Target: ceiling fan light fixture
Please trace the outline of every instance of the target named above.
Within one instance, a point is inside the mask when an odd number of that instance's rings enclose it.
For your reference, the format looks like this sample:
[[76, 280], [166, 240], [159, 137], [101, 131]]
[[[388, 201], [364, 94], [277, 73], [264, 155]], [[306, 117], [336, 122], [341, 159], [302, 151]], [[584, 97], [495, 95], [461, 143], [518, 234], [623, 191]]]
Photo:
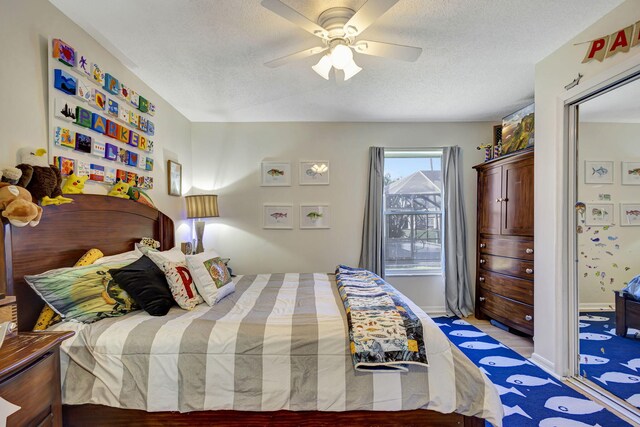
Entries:
[[344, 76], [344, 81], [348, 80], [357, 74], [361, 71], [362, 71], [362, 68], [357, 65], [353, 59], [352, 59], [349, 64], [343, 68]]
[[312, 66], [313, 70], [322, 77], [327, 80], [329, 80], [329, 73], [332, 67], [332, 61], [328, 53], [322, 56], [322, 57], [316, 65]]
[[353, 53], [349, 47], [344, 44], [338, 44], [333, 47], [330, 54], [331, 62], [334, 68], [342, 70], [347, 66], [353, 61]]

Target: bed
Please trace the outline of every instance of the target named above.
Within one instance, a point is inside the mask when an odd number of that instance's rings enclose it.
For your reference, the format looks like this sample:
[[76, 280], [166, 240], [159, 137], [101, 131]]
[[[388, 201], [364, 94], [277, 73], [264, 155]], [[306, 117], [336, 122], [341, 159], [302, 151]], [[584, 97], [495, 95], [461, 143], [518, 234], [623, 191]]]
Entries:
[[[63, 397], [65, 425], [229, 425], [381, 425], [482, 426], [485, 418], [500, 426], [502, 409], [497, 391], [485, 375], [462, 354], [418, 307], [410, 305], [423, 324], [430, 367], [411, 366], [407, 373], [355, 373], [348, 349], [346, 323], [332, 274], [310, 274], [270, 274], [236, 277], [237, 292], [211, 308], [202, 304], [190, 313], [174, 307], [166, 317], [154, 318], [141, 311], [87, 325], [61, 323], [54, 328], [72, 328], [78, 333], [62, 348]], [[17, 295], [19, 311], [19, 331], [30, 331], [44, 303], [22, 279], [26, 274], [36, 274], [55, 268], [72, 265], [88, 248], [98, 246], [106, 255], [128, 251], [141, 237], [153, 237], [161, 242], [161, 250], [175, 246], [172, 220], [156, 210], [127, 200], [91, 195], [76, 195], [73, 204], [47, 207], [42, 222], [35, 228], [14, 228], [3, 222], [0, 265], [5, 273], [0, 277], [9, 295]]]
[[615, 301], [616, 323], [616, 335], [626, 337], [628, 328], [640, 329], [640, 302], [629, 295], [621, 291], [615, 291]]

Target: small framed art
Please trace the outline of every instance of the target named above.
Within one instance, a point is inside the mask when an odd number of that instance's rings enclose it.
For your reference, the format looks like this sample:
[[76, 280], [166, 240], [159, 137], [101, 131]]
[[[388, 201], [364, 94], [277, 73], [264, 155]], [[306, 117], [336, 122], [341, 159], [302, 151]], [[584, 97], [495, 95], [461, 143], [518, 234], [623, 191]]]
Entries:
[[621, 203], [620, 205], [621, 225], [624, 226], [640, 226], [640, 203]]
[[327, 204], [300, 204], [300, 229], [326, 229], [330, 228], [330, 206]]
[[261, 186], [291, 186], [291, 166], [290, 162], [262, 162], [261, 169]]
[[585, 161], [585, 184], [613, 184], [614, 180], [613, 176], [614, 165], [614, 161]]
[[330, 166], [328, 161], [300, 161], [299, 176], [299, 185], [329, 185]]
[[182, 164], [178, 163], [171, 160], [168, 160], [167, 168], [168, 172], [168, 191], [169, 195], [176, 196], [182, 196]]
[[586, 226], [607, 226], [613, 224], [614, 207], [613, 203], [591, 203], [586, 204], [585, 221]]
[[640, 185], [640, 162], [622, 162], [622, 185]]
[[268, 229], [293, 229], [293, 208], [291, 204], [264, 204], [263, 209], [263, 228]]

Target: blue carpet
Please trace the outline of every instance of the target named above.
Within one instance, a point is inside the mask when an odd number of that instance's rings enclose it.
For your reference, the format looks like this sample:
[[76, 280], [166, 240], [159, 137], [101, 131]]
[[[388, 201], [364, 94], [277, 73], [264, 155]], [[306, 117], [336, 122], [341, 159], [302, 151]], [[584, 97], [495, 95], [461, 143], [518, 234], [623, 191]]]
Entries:
[[580, 318], [580, 366], [581, 374], [613, 394], [626, 400], [635, 407], [640, 407], [640, 366], [640, 340], [638, 336], [639, 331], [629, 328], [627, 338], [615, 336], [615, 312], [582, 312]]
[[630, 425], [596, 403], [591, 401], [552, 377], [544, 371], [515, 352], [461, 319], [440, 317], [433, 319], [447, 336], [467, 357], [484, 371], [497, 387], [502, 401], [505, 415], [503, 421], [504, 427], [585, 427], [598, 425], [602, 427], [621, 427]]

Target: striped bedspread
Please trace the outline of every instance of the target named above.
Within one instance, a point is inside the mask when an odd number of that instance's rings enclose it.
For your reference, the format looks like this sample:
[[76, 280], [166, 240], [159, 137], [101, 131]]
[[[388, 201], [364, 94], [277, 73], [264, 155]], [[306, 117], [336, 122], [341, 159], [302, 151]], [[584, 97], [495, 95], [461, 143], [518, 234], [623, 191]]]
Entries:
[[212, 307], [202, 304], [189, 312], [174, 307], [165, 317], [152, 317], [141, 311], [87, 325], [62, 323], [51, 329], [74, 329], [78, 334], [63, 343], [62, 354], [63, 404], [89, 403], [154, 411], [238, 410], [245, 411], [305, 410], [332, 411], [367, 410], [391, 411], [424, 408], [447, 413], [453, 412], [485, 418], [497, 426], [501, 426], [502, 408], [496, 389], [483, 373], [452, 344], [426, 314], [411, 302], [407, 302], [423, 323], [429, 366], [410, 365], [407, 372], [355, 372], [351, 357], [346, 319], [333, 274], [296, 274], [245, 275], [235, 278], [236, 292]]

